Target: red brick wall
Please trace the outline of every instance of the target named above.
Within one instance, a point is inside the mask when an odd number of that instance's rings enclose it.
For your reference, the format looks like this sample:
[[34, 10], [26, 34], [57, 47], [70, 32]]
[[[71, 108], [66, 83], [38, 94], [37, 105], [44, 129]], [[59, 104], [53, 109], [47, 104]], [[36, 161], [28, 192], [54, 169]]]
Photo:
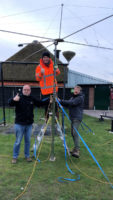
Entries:
[[93, 87], [89, 87], [89, 109], [94, 109], [94, 85]]
[[[18, 82], [6, 81], [8, 82], [4, 81], [4, 86], [25, 86], [23, 85], [27, 84], [31, 86], [39, 86], [39, 82]], [[63, 83], [58, 83], [58, 87], [64, 87]], [[0, 81], [0, 87], [2, 85]]]

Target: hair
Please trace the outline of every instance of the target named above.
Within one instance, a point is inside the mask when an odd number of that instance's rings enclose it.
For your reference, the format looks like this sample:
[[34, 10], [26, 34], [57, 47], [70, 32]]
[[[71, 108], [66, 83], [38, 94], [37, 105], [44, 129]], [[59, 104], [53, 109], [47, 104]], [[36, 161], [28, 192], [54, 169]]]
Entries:
[[77, 88], [81, 91], [82, 91], [82, 87], [78, 85], [77, 85], [73, 88]]
[[31, 89], [31, 86], [27, 84], [23, 86], [23, 88], [27, 86], [28, 87]]

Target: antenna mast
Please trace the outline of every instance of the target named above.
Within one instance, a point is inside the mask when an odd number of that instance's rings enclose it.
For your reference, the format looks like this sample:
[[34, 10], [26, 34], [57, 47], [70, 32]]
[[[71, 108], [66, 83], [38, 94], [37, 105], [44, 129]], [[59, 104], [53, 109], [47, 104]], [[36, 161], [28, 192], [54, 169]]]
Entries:
[[61, 31], [62, 21], [63, 9], [64, 4], [61, 4], [61, 15], [60, 22], [59, 35], [59, 39], [61, 35]]

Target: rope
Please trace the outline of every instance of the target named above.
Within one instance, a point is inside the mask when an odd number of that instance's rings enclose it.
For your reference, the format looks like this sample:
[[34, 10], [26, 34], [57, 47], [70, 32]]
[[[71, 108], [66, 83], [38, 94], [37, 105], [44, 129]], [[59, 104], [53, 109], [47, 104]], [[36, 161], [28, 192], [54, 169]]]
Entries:
[[[70, 159], [75, 168], [82, 173], [82, 174], [90, 179], [93, 179], [91, 180], [97, 181], [104, 184], [109, 184], [109, 182], [106, 182], [98, 179], [94, 177], [90, 176], [84, 172], [78, 167], [77, 166], [72, 160], [70, 157]], [[111, 183], [112, 184], [113, 186], [113, 183]]]
[[32, 172], [25, 186], [24, 191], [17, 196], [14, 200], [18, 200], [22, 195], [23, 197], [24, 192], [25, 193], [28, 186], [32, 178], [36, 168], [37, 160], [40, 154], [41, 149], [43, 141], [42, 139], [42, 142], [40, 146], [39, 151], [36, 158], [33, 168]]
[[[81, 122], [81, 126], [84, 131], [84, 127], [86, 127], [90, 133], [91, 132], [94, 135], [96, 134], [91, 130], [91, 128], [88, 127], [88, 125], [86, 125], [83, 121]], [[83, 126], [85, 126], [83, 127]]]
[[[75, 174], [69, 167], [69, 166], [67, 162], [67, 150], [66, 145], [65, 134], [65, 130], [64, 133], [64, 143], [65, 157], [65, 163], [67, 168], [69, 172], [73, 175]], [[80, 175], [77, 175], [77, 178], [75, 179], [66, 178], [60, 177], [58, 179], [59, 182], [63, 182], [64, 183], [66, 181], [74, 181], [72, 182], [80, 180]]]
[[113, 13], [112, 15], [110, 15], [95, 22], [89, 25], [78, 30], [64, 37], [63, 39], [65, 39], [73, 35], [86, 29], [97, 24], [110, 18], [113, 17]]
[[[109, 180], [109, 179], [105, 173], [100, 165], [91, 151], [88, 146], [85, 142], [83, 138], [81, 136], [77, 129], [74, 127], [74, 131], [78, 134], [81, 140], [88, 151], [97, 165], [101, 171], [105, 178], [107, 180], [113, 190], [113, 186]], [[71, 122], [70, 118], [69, 117], [61, 105], [57, 98], [56, 99], [56, 100], [58, 103], [60, 107], [70, 122]]]
[[[109, 144], [112, 140], [113, 142], [113, 139], [112, 139], [108, 141], [103, 144], [93, 144], [92, 148], [93, 147], [98, 146], [103, 146]], [[89, 142], [88, 144], [90, 144]], [[92, 144], [91, 143], [91, 145], [92, 145]]]
[[[88, 128], [89, 131], [86, 133], [91, 132], [92, 132], [93, 135], [95, 135], [95, 133], [82, 121], [81, 127], [83, 131], [85, 130], [82, 124], [84, 124], [86, 128]], [[93, 143], [93, 146], [103, 146], [107, 144], [112, 141], [113, 141], [113, 139], [112, 139], [108, 141], [103, 144], [96, 144], [94, 145]], [[88, 144], [90, 144], [89, 142]]]

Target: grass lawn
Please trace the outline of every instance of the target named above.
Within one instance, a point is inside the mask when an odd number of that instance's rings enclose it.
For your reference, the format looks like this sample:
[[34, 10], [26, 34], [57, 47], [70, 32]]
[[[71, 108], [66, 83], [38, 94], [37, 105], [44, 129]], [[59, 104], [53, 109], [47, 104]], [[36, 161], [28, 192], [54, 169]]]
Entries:
[[[65, 155], [63, 146], [61, 141], [59, 137], [55, 135], [55, 140], [54, 144], [56, 161], [50, 163], [49, 159], [51, 148], [51, 136], [45, 136], [39, 152], [39, 158], [41, 162], [38, 162], [34, 159], [32, 163], [27, 163], [24, 158], [24, 141], [22, 141], [21, 149], [17, 164], [13, 165], [11, 163], [13, 146], [15, 139], [14, 134], [4, 134], [4, 127], [0, 127], [0, 200], [18, 200], [16, 199], [25, 200], [89, 200], [113, 200], [113, 190], [106, 180], [102, 173], [92, 158], [87, 150], [81, 141], [80, 158], [78, 159], [71, 157], [67, 156], [67, 161], [70, 168], [75, 174], [73, 175], [68, 172], [65, 162]], [[89, 132], [88, 133], [86, 128], [84, 131], [80, 127], [79, 132], [85, 141], [99, 163], [107, 176], [113, 184], [113, 134], [109, 133], [108, 129], [110, 129], [110, 120], [106, 120], [103, 122], [99, 122], [99, 120], [95, 118], [84, 115], [83, 121], [95, 132], [95, 135]], [[73, 143], [70, 132], [70, 124], [65, 117], [66, 133], [66, 141], [69, 148], [73, 148]], [[12, 124], [13, 124], [14, 120], [14, 110], [7, 110], [6, 115], [6, 122]], [[73, 179], [77, 178], [77, 175], [80, 175], [80, 180], [72, 182], [73, 181], [66, 181], [63, 183], [59, 182], [58, 179], [60, 177]], [[38, 121], [39, 124], [39, 117], [43, 116], [43, 110], [39, 110], [37, 116], [37, 110], [35, 110], [35, 123]], [[34, 143], [34, 137], [32, 134], [31, 143], [31, 148]]]

